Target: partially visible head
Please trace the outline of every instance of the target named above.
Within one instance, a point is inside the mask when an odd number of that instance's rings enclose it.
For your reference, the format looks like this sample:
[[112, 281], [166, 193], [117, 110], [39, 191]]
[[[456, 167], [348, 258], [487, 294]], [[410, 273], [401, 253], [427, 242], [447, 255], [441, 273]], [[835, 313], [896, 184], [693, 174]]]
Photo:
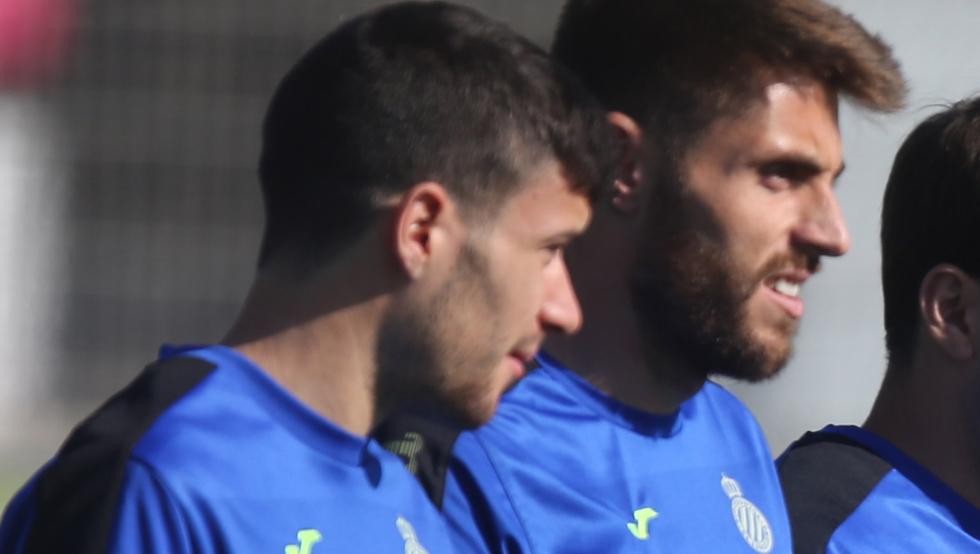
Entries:
[[597, 217], [619, 217], [617, 196], [644, 194], [633, 231], [637, 254], [628, 270], [638, 320], [652, 347], [669, 353], [700, 373], [720, 373], [755, 381], [770, 376], [785, 365], [803, 308], [799, 286], [817, 270], [820, 256], [843, 255], [850, 242], [832, 186], [844, 166], [837, 120], [838, 96], [843, 95], [872, 110], [889, 111], [901, 107], [906, 85], [887, 46], [849, 16], [818, 0], [570, 0], [564, 11], [553, 47], [554, 56], [576, 72], [611, 112], [627, 145], [609, 210], [597, 210]]
[[[438, 2], [405, 2], [381, 8], [345, 23], [309, 51], [285, 77], [273, 99], [266, 118], [260, 172], [267, 219], [259, 263], [260, 271], [301, 279], [313, 276], [377, 231], [385, 240], [375, 242], [381, 262], [368, 279], [392, 270], [395, 285], [378, 344], [378, 393], [393, 403], [406, 394], [470, 422], [485, 420], [514, 369], [512, 357], [532, 355], [545, 330], [573, 331], [578, 325], [578, 306], [559, 256], [542, 258], [554, 246], [582, 231], [588, 221], [594, 188], [606, 178], [604, 116], [577, 82], [553, 64], [543, 51], [505, 27], [469, 9]], [[515, 210], [535, 219], [526, 222], [512, 217]]]
[[951, 356], [971, 346], [974, 352], [980, 345], [980, 331], [976, 327], [980, 313], [980, 190], [980, 97], [959, 102], [922, 122], [907, 138], [897, 153], [884, 195], [881, 228], [882, 270], [887, 350], [892, 368], [908, 366], [923, 340], [935, 341]]

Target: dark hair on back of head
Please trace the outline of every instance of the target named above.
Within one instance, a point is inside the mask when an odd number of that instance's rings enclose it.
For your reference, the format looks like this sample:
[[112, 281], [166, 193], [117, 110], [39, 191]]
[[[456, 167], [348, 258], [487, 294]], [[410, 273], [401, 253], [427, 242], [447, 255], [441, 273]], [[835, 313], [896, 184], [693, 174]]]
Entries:
[[591, 196], [611, 172], [608, 131], [601, 108], [570, 73], [559, 68], [541, 49], [504, 26], [470, 9], [439, 2], [405, 2], [378, 9], [347, 22], [308, 51], [281, 82], [266, 115], [260, 176], [267, 217], [259, 266], [280, 258], [295, 267], [316, 267], [365, 230], [383, 203], [422, 181], [441, 182], [470, 215], [477, 217], [492, 213], [537, 164], [552, 159], [559, 161], [572, 186]]
[[552, 50], [555, 57], [575, 72], [609, 109], [625, 112], [675, 151], [683, 149], [713, 122], [740, 112], [750, 103], [762, 98], [765, 86], [777, 80], [812, 79], [874, 110], [893, 111], [902, 107], [906, 93], [905, 81], [888, 47], [851, 17], [819, 0], [568, 0], [561, 17]]
[[884, 195], [881, 228], [882, 274], [887, 348], [890, 360], [897, 365], [907, 363], [913, 353], [919, 320], [919, 292], [922, 281], [928, 272], [938, 264], [949, 263], [980, 279], [980, 97], [961, 101], [924, 121], [909, 135], [897, 153]]

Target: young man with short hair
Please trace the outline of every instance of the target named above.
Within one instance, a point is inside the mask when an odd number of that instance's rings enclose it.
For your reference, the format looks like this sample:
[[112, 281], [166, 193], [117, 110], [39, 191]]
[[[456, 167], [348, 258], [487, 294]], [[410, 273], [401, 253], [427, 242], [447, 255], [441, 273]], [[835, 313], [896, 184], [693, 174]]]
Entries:
[[550, 342], [535, 371], [502, 400], [499, 414], [487, 425], [456, 440], [442, 502], [458, 548], [466, 552], [792, 552], [791, 536], [777, 476], [763, 433], [745, 406], [708, 377], [721, 374], [756, 382], [771, 377], [785, 364], [804, 308], [799, 288], [818, 271], [820, 257], [842, 255], [850, 242], [833, 187], [844, 166], [837, 120], [838, 96], [846, 96], [873, 110], [895, 110], [902, 104], [906, 85], [888, 48], [852, 18], [818, 0], [571, 0], [564, 8], [552, 54], [581, 77], [606, 106], [620, 141], [618, 180], [597, 205], [591, 230], [568, 251], [569, 265], [588, 320], [577, 338]]
[[74, 431], [57, 455], [28, 484], [8, 508], [0, 532], [0, 550], [6, 553], [131, 552], [450, 552], [445, 526], [418, 485], [396, 458], [365, 436], [386, 415], [409, 404], [468, 427], [489, 420], [503, 390], [517, 380], [548, 331], [574, 332], [582, 319], [560, 251], [589, 222], [591, 187], [604, 181], [604, 114], [538, 47], [471, 10], [442, 3], [394, 4], [346, 22], [307, 53], [281, 82], [266, 116], [260, 176], [267, 217], [256, 279], [239, 317], [219, 346], [165, 348], [160, 359]]
[[904, 553], [980, 551], [980, 335], [980, 97], [962, 101], [926, 120], [911, 133], [898, 152], [885, 192], [881, 228], [882, 272], [888, 364], [884, 381], [867, 422], [861, 427], [831, 425], [818, 432], [807, 433], [779, 459], [779, 468], [793, 529], [796, 551], [803, 554], [830, 552]]

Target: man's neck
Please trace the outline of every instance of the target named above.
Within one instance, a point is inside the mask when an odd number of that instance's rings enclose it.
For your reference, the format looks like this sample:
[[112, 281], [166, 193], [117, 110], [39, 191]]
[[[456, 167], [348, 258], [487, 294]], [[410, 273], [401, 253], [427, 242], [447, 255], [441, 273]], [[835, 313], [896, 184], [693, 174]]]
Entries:
[[633, 243], [638, 229], [628, 217], [600, 211], [595, 217], [587, 235], [572, 245], [567, 252], [567, 261], [585, 318], [582, 329], [574, 337], [552, 335], [544, 347], [574, 371], [606, 394], [627, 405], [648, 412], [662, 414], [673, 413], [702, 387], [706, 378], [705, 374], [694, 371], [684, 361], [669, 356], [664, 349], [656, 348], [642, 331], [635, 314], [628, 276], [636, 247]]
[[980, 464], [980, 452], [974, 420], [970, 417], [970, 409], [957, 394], [950, 394], [950, 390], [965, 390], [962, 386], [956, 387], [937, 372], [933, 372], [928, 378], [922, 378], [928, 373], [907, 368], [891, 368], [870, 414], [863, 427], [887, 440], [922, 465], [976, 507], [980, 508], [980, 475], [976, 472]]
[[549, 340], [546, 349], [571, 369], [604, 393], [624, 404], [650, 413], [667, 414], [676, 412], [682, 404], [700, 390], [707, 378], [686, 370], [665, 358], [655, 361], [653, 357], [639, 348], [627, 348], [624, 342], [591, 339], [584, 330], [580, 335], [573, 337], [558, 337]]
[[583, 258], [594, 267], [609, 267], [609, 274], [601, 274], [593, 270], [580, 271], [575, 280], [575, 286], [579, 290], [583, 313], [587, 314], [581, 331], [574, 336], [554, 335], [548, 339], [545, 348], [575, 372], [608, 395], [629, 406], [652, 413], [667, 414], [674, 412], [703, 386], [706, 375], [690, 369], [683, 361], [673, 358], [651, 344], [651, 337], [644, 337], [634, 312], [627, 282], [617, 283], [610, 282], [608, 275], [619, 274], [614, 261], [602, 262], [602, 253], [590, 254]]
[[379, 418], [375, 391], [376, 365], [374, 350], [376, 342], [378, 313], [384, 300], [380, 296], [349, 298], [325, 298], [318, 291], [345, 290], [344, 287], [308, 286], [284, 287], [260, 281], [253, 288], [238, 320], [222, 342], [245, 355], [304, 404], [333, 423], [355, 435], [366, 436]]

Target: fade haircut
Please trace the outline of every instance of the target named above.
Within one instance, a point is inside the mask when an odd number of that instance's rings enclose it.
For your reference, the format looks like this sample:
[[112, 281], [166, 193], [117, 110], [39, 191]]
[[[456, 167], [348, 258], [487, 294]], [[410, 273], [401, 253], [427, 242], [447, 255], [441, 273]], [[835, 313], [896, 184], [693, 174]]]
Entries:
[[886, 340], [890, 360], [895, 366], [907, 363], [913, 354], [919, 321], [919, 291], [926, 274], [938, 264], [949, 263], [980, 279], [980, 143], [980, 96], [957, 103], [921, 123], [907, 138], [897, 153], [884, 195], [881, 229], [882, 271]]
[[404, 2], [371, 11], [344, 24], [312, 48], [285, 76], [272, 100], [265, 121], [259, 174], [266, 209], [266, 226], [259, 258], [260, 268], [274, 259], [305, 269], [318, 266], [364, 231], [385, 203], [422, 181], [434, 181], [443, 184], [469, 218], [491, 215], [539, 163], [557, 159], [573, 187], [594, 199], [594, 191], [611, 174], [611, 154], [606, 151], [608, 130], [600, 107], [570, 73], [555, 65], [544, 51], [505, 26], [470, 9], [439, 2]]
[[675, 160], [715, 121], [742, 113], [752, 102], [763, 100], [766, 85], [776, 82], [811, 79], [876, 111], [893, 111], [902, 107], [907, 87], [889, 47], [862, 27], [855, 19], [819, 0], [568, 0], [561, 17], [552, 50], [555, 57], [576, 73], [610, 110], [620, 111], [634, 118]]

